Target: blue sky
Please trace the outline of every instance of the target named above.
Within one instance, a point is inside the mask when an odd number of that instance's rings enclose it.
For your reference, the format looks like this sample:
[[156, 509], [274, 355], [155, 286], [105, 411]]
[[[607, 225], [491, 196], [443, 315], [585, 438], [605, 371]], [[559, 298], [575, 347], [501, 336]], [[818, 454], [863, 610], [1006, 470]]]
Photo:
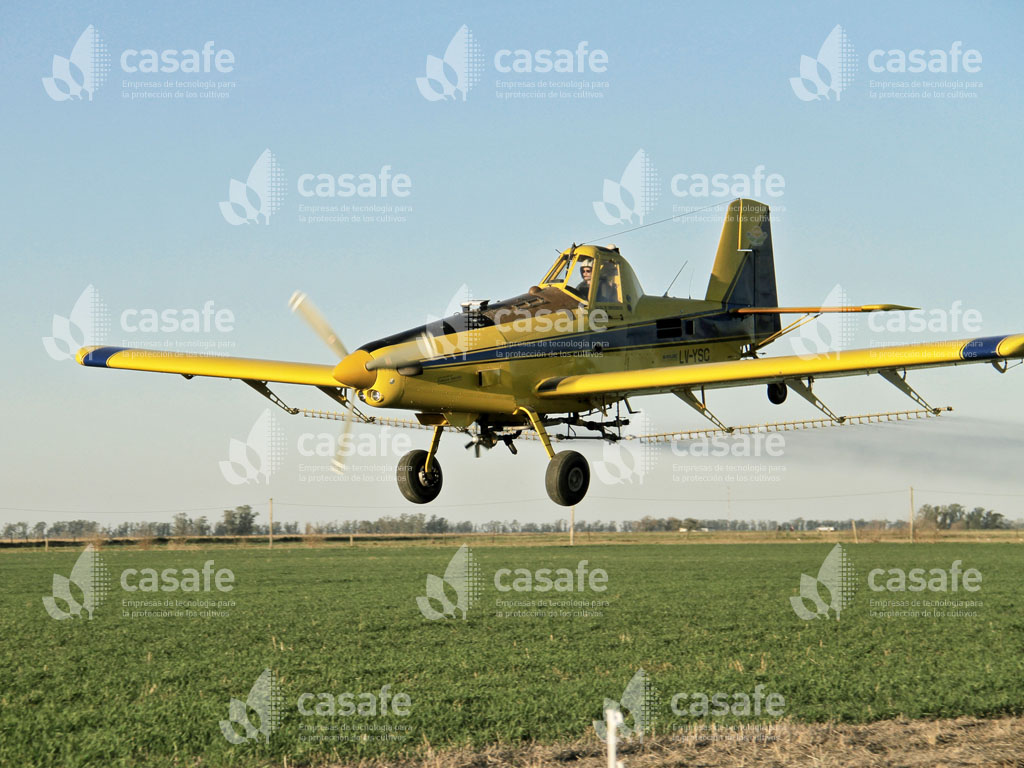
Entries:
[[[551, 520], [565, 514], [544, 498], [541, 447], [527, 443], [515, 459], [499, 449], [476, 461], [450, 436], [441, 447], [447, 482], [440, 500], [422, 509], [405, 504], [391, 480], [396, 455], [357, 459], [380, 479], [345, 483], [312, 481], [300, 466], [327, 462], [296, 451], [303, 434], [332, 431], [330, 424], [274, 414], [288, 450], [268, 483], [229, 484], [220, 471], [231, 438], [243, 439], [268, 404], [240, 383], [89, 370], [49, 357], [42, 343], [88, 285], [94, 285], [114, 320], [109, 343], [226, 344], [228, 354], [330, 362], [330, 353], [286, 307], [293, 289], [309, 291], [350, 347], [440, 314], [463, 284], [476, 298], [509, 296], [538, 281], [558, 249], [624, 229], [599, 222], [592, 205], [641, 148], [656, 168], [660, 198], [646, 213], [646, 222], [672, 215], [674, 205], [715, 203], [729, 198], [674, 198], [669, 181], [677, 174], [752, 174], [758, 166], [784, 177], [784, 193], [773, 199], [775, 255], [782, 304], [818, 303], [840, 285], [851, 303], [890, 301], [936, 310], [935, 322], [950, 327], [954, 305], [981, 313], [980, 331], [873, 332], [863, 317], [849, 331], [854, 345], [1021, 331], [1016, 243], [1020, 194], [1021, 75], [1014, 57], [1024, 11], [1017, 5], [805, 3], [766, 11], [761, 4], [603, 5], [368, 4], [91, 6], [42, 3], [0, 10], [5, 174], [0, 196], [6, 426], [0, 462], [5, 507], [57, 512], [4, 511], [4, 519], [142, 518], [142, 510], [216, 509], [277, 497], [279, 519], [328, 520], [421, 510], [457, 519]], [[957, 410], [933, 422], [788, 435], [783, 456], [742, 463], [772, 463], [769, 479], [679, 481], [704, 463], [663, 452], [633, 483], [593, 485], [579, 519], [635, 518], [642, 514], [769, 519], [904, 515], [908, 485], [919, 487], [918, 501], [977, 503], [1024, 518], [1024, 494], [1014, 475], [1022, 446], [1019, 371], [1000, 376], [986, 365], [914, 374], [913, 380], [930, 400]], [[650, 293], [661, 293], [684, 259], [689, 261], [673, 292], [703, 294], [721, 223], [683, 220], [615, 239]], [[299, 204], [353, 202], [303, 198], [296, 185], [300, 174], [378, 173], [384, 165], [411, 178], [410, 196], [361, 199], [359, 203], [408, 205], [405, 222], [306, 223], [299, 219]], [[56, 53], [64, 57], [90, 24], [110, 50], [111, 73], [90, 100], [54, 102], [42, 87]], [[218, 205], [268, 147], [285, 175], [286, 196], [268, 224], [230, 225]], [[839, 23], [855, 49], [856, 74], [837, 99], [802, 102], [788, 82]], [[480, 46], [484, 71], [465, 99], [430, 102], [415, 83], [464, 24]], [[134, 333], [118, 327], [124, 310], [195, 309], [210, 300], [236, 318], [228, 334]], [[503, 75], [493, 65], [498, 50], [576, 49], [581, 41], [608, 54], [605, 72]], [[235, 57], [231, 72], [149, 75], [122, 71], [124, 50], [200, 50], [208, 40]], [[983, 57], [977, 73], [902, 75], [868, 69], [870, 51], [949, 50], [957, 40]], [[836, 409], [850, 414], [913, 406], [883, 380], [825, 382], [818, 391]], [[714, 394], [713, 407], [731, 424], [814, 417], [803, 401], [771, 409], [760, 389]], [[497, 79], [607, 81], [600, 99], [499, 100]], [[124, 99], [125, 81], [158, 83], [169, 76], [183, 84], [155, 90], [201, 92], [200, 80], [222, 85], [229, 99]], [[638, 400], [657, 430], [699, 426], [698, 417], [669, 396]], [[884, 98], [900, 79], [936, 83], [937, 99]], [[321, 394], [282, 387], [284, 399], [305, 407], [331, 407]], [[584, 447], [593, 462], [610, 460], [597, 444]], [[949, 80], [977, 80], [981, 87], [947, 86]], [[849, 491], [877, 496], [819, 499]]]

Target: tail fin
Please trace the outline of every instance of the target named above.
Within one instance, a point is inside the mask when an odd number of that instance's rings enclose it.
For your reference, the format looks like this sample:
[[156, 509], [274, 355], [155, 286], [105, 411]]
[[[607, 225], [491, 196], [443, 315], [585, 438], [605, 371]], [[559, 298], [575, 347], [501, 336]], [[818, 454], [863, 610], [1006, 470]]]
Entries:
[[[748, 199], [738, 199], [729, 204], [705, 299], [738, 307], [777, 307], [778, 303], [772, 243], [769, 205]], [[780, 330], [781, 326], [779, 315], [757, 315], [754, 319], [756, 337], [766, 337]]]

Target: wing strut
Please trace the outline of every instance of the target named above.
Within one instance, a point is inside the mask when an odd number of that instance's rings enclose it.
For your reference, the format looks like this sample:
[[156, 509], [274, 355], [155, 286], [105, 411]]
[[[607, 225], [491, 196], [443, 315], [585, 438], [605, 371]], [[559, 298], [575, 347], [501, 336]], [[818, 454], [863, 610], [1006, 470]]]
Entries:
[[806, 400], [838, 424], [842, 424], [846, 421], [846, 417], [836, 415], [833, 411], [826, 406], [812, 391], [814, 378], [808, 376], [806, 386], [801, 379], [786, 379], [787, 386], [800, 396]]
[[261, 381], [249, 379], [242, 379], [243, 382], [248, 385], [257, 392], [288, 413], [292, 415], [298, 414], [300, 409], [287, 406], [279, 397], [268, 388], [266, 381]]
[[691, 388], [684, 388], [672, 391], [674, 394], [711, 422], [720, 429], [730, 434], [733, 430], [733, 427], [728, 427], [717, 417], [713, 413], [709, 411], [704, 401], [704, 391], [702, 386], [701, 393], [701, 399], [698, 401]]
[[903, 392], [915, 402], [933, 413], [938, 414], [941, 409], [935, 408], [925, 401], [923, 397], [912, 388], [906, 380], [907, 374], [906, 369], [903, 369], [902, 377], [896, 370], [889, 369], [877, 371], [883, 378], [891, 383]]

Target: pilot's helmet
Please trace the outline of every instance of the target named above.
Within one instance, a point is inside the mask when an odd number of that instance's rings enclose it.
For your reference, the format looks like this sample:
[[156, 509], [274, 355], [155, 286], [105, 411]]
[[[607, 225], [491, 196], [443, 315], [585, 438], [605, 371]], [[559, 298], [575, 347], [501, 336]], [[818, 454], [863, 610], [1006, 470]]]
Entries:
[[591, 257], [581, 257], [578, 261], [578, 265], [581, 269], [585, 267], [593, 268], [594, 262]]

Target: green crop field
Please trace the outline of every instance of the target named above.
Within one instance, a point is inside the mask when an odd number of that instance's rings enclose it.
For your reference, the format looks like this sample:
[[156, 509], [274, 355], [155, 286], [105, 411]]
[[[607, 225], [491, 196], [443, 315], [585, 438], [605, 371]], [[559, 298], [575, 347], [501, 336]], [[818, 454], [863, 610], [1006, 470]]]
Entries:
[[[856, 572], [858, 591], [840, 618], [801, 620], [789, 602], [799, 592], [801, 572], [815, 577], [832, 544], [505, 546], [472, 545], [484, 589], [466, 617], [427, 620], [419, 609], [429, 573], [441, 577], [458, 546], [359, 546], [131, 551], [107, 547], [101, 552], [113, 588], [91, 618], [51, 619], [42, 599], [52, 595], [53, 574], [69, 576], [81, 550], [0, 552], [4, 585], [0, 614], [3, 641], [3, 688], [0, 703], [0, 764], [26, 766], [222, 766], [311, 765], [419, 753], [428, 748], [572, 740], [590, 733], [606, 698], [619, 700], [634, 673], [643, 668], [654, 690], [653, 729], [665, 733], [700, 720], [671, 711], [675, 693], [754, 693], [756, 685], [784, 697], [784, 718], [796, 721], [866, 721], [897, 717], [989, 716], [1024, 713], [1024, 552], [1019, 544], [957, 543], [916, 545], [844, 544]], [[279, 726], [270, 734], [232, 744], [221, 732], [232, 698], [244, 701], [263, 669], [272, 669], [281, 701]], [[874, 592], [867, 587], [871, 569], [949, 568], [956, 559], [983, 575], [978, 592]], [[580, 560], [608, 574], [604, 592], [498, 592], [493, 581], [498, 569], [577, 569]], [[120, 574], [137, 586], [144, 569], [198, 569], [209, 559], [234, 573], [233, 588], [226, 592], [124, 592]], [[122, 600], [231, 600], [224, 616], [125, 616]], [[873, 613], [871, 600], [976, 600], [943, 616], [886, 616]], [[408, 714], [341, 715], [340, 693], [361, 703], [387, 685], [392, 706], [398, 693], [408, 696]], [[520, 615], [497, 600], [592, 601], [580, 614]], [[723, 725], [773, 721], [765, 712], [705, 718]], [[336, 715], [300, 714], [298, 700], [307, 692], [307, 710], [330, 694]]]

